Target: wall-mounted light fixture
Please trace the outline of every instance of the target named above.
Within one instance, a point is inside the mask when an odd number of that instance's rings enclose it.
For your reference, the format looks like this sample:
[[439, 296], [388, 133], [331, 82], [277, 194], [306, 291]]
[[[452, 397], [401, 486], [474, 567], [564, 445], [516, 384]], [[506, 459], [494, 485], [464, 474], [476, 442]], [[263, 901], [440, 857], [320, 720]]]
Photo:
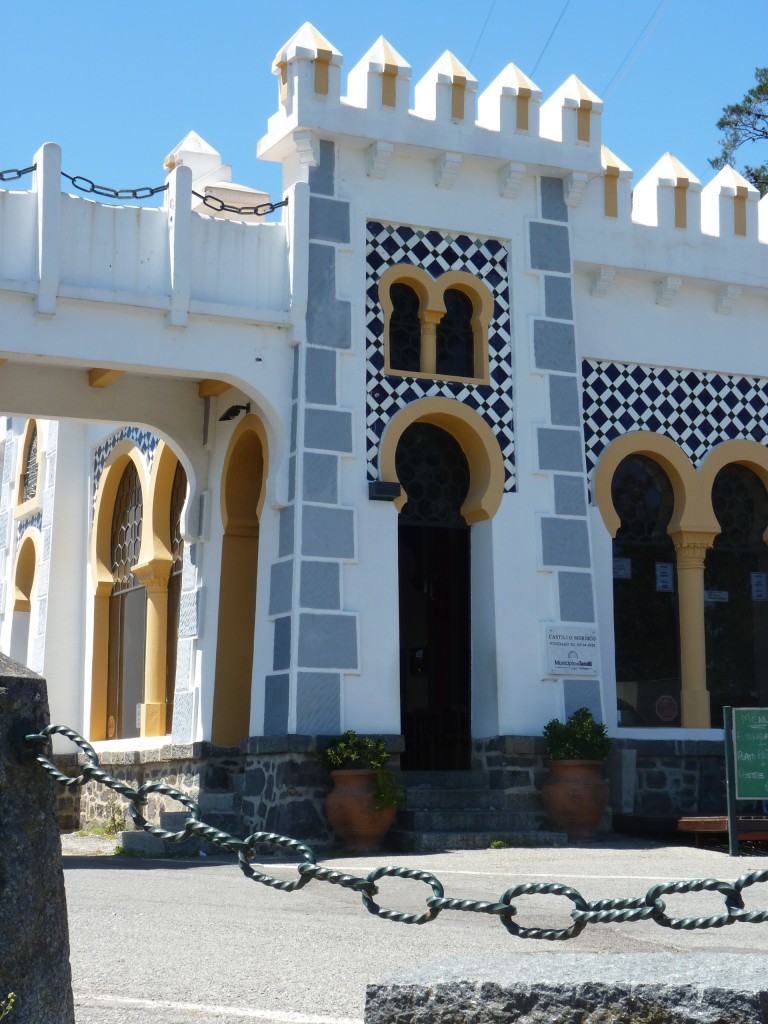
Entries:
[[219, 418], [219, 422], [230, 421], [236, 419], [242, 411], [246, 414], [250, 413], [251, 405], [248, 403], [243, 405], [234, 405], [229, 407]]

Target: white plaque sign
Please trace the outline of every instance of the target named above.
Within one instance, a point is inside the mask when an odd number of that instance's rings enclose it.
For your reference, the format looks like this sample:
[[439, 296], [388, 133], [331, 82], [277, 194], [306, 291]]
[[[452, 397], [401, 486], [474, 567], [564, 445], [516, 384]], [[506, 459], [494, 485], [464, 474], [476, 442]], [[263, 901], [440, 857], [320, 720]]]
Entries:
[[547, 674], [561, 676], [571, 676], [598, 675], [597, 629], [593, 627], [575, 627], [571, 625], [547, 625], [545, 629]]

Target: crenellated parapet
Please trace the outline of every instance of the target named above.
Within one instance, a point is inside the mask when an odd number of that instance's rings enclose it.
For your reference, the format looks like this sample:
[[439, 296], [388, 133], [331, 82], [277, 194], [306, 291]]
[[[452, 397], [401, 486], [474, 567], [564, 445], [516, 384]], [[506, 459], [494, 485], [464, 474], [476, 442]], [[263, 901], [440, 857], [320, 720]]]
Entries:
[[603, 143], [601, 98], [573, 74], [547, 98], [532, 79], [513, 63], [507, 64], [485, 88], [452, 53], [445, 51], [421, 78], [414, 80], [410, 63], [381, 36], [349, 72], [344, 96], [343, 55], [308, 22], [278, 52], [272, 69], [279, 79], [278, 106], [257, 149], [261, 158], [283, 162], [289, 169], [287, 184], [307, 173], [298, 168], [316, 165], [319, 139], [349, 139], [354, 150], [366, 150], [365, 172], [370, 179], [386, 179], [399, 156], [432, 163], [425, 180], [442, 190], [475, 185], [470, 174], [489, 169], [493, 174], [478, 176], [483, 188], [495, 182], [496, 196], [516, 201], [529, 174], [557, 177], [564, 181], [564, 201], [596, 234], [589, 247], [629, 225], [658, 228], [666, 245], [702, 236], [727, 239], [743, 246], [768, 241], [768, 200], [761, 201], [755, 189], [731, 168], [724, 168], [705, 186], [674, 154], [666, 153], [635, 183], [632, 169]]

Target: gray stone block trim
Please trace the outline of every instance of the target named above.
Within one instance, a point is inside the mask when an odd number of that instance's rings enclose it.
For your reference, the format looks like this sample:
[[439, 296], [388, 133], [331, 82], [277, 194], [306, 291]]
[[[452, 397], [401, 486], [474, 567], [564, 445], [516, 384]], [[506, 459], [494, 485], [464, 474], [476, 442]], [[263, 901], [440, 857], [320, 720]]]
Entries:
[[296, 729], [298, 734], [315, 735], [334, 735], [340, 731], [340, 699], [341, 677], [336, 673], [319, 673], [299, 672], [297, 678], [296, 717]]
[[350, 218], [349, 203], [345, 201], [311, 194], [309, 212], [309, 235], [311, 239], [349, 244], [350, 239]]
[[591, 574], [586, 572], [579, 572], [559, 571], [558, 576], [560, 619], [564, 622], [595, 622]]
[[578, 472], [583, 473], [584, 467], [581, 435], [580, 431], [556, 428], [540, 427], [538, 431], [538, 461], [540, 470], [558, 470], [568, 472]]
[[307, 505], [303, 509], [302, 536], [301, 551], [303, 555], [328, 558], [351, 559], [355, 557], [354, 511], [350, 509], [330, 508], [321, 506]]
[[587, 523], [585, 519], [552, 518], [542, 517], [541, 521], [542, 545], [542, 557], [544, 566], [564, 566], [582, 568], [587, 568], [591, 565]]
[[306, 401], [311, 404], [336, 406], [337, 379], [337, 356], [333, 350], [308, 347], [306, 351], [306, 365], [305, 388]]
[[308, 343], [330, 348], [347, 349], [351, 348], [351, 303], [336, 298], [336, 280], [335, 269], [336, 249], [332, 245], [316, 242], [309, 242], [307, 314], [306, 318]]
[[300, 603], [303, 608], [337, 610], [341, 608], [340, 579], [340, 565], [335, 562], [325, 562], [306, 560], [301, 560]]
[[289, 676], [285, 674], [266, 675], [265, 682], [265, 702], [264, 731], [265, 735], [283, 735], [287, 732], [288, 724], [289, 690]]
[[600, 684], [598, 680], [592, 679], [563, 679], [564, 709], [566, 718], [570, 717], [575, 711], [582, 707], [587, 707], [597, 722], [602, 722], [603, 718], [600, 697]]
[[352, 452], [352, 420], [350, 412], [342, 410], [306, 409], [305, 416], [304, 442], [305, 448], [339, 452], [348, 454]]
[[291, 661], [291, 616], [284, 616], [274, 620], [273, 669], [277, 671], [289, 669]]
[[580, 427], [581, 423], [580, 394], [576, 377], [552, 374], [549, 379], [550, 417], [552, 423], [556, 425]]
[[537, 369], [571, 373], [576, 373], [576, 357], [575, 334], [573, 325], [554, 321], [534, 320], [533, 328], [534, 364]]
[[570, 259], [569, 236], [568, 227], [559, 225], [533, 221], [529, 223], [530, 241], [530, 257], [532, 269], [566, 274], [570, 273], [571, 268]]
[[632, 953], [590, 954], [578, 953], [510, 954], [505, 957], [435, 962], [404, 971], [384, 981], [367, 985], [365, 1024], [388, 1024], [399, 1020], [411, 1024], [435, 1024], [439, 1021], [472, 1021], [481, 1024], [540, 1024], [607, 1024], [625, 1022], [657, 1024], [763, 1024], [768, 997], [768, 980], [761, 951], [732, 953]]
[[172, 739], [174, 744], [184, 744], [191, 743], [194, 738], [194, 721], [195, 695], [194, 691], [181, 692], [177, 690], [174, 698], [172, 732]]
[[564, 200], [563, 182], [561, 178], [547, 177], [541, 177], [541, 195], [542, 217], [548, 220], [554, 220], [564, 222], [568, 222], [568, 209]]
[[193, 661], [192, 657], [194, 646], [192, 639], [180, 639], [177, 641], [176, 656], [176, 668], [175, 685], [174, 690], [175, 694], [188, 691], [192, 688], [192, 669]]
[[284, 557], [293, 554], [294, 550], [294, 538], [295, 506], [291, 505], [280, 511], [279, 526], [279, 537], [278, 548], [279, 557]]
[[299, 360], [300, 356], [300, 350], [298, 346], [293, 349], [292, 378], [292, 387], [291, 396], [293, 401], [297, 401], [298, 396]]
[[586, 494], [583, 480], [579, 477], [555, 475], [553, 479], [554, 483], [555, 514], [560, 515], [566, 515], [586, 516]]
[[303, 463], [303, 496], [306, 501], [333, 504], [338, 503], [338, 466], [339, 458], [335, 455], [331, 455], [307, 452], [304, 456]]
[[288, 482], [288, 502], [295, 502], [296, 492], [296, 458], [293, 454], [289, 457]]
[[282, 615], [290, 612], [292, 601], [293, 569], [293, 559], [274, 563], [271, 568], [269, 615]]
[[295, 453], [297, 446], [298, 418], [298, 406], [297, 402], [293, 402], [291, 409], [290, 442], [290, 452]]
[[331, 196], [334, 194], [335, 160], [335, 144], [329, 140], [321, 140], [318, 147], [319, 155], [318, 167], [310, 167], [308, 181], [311, 194]]
[[198, 636], [198, 597], [201, 590], [194, 590], [187, 592], [183, 592], [180, 596], [178, 633], [179, 638], [189, 638]]
[[545, 313], [547, 317], [564, 320], [573, 320], [573, 310], [571, 286], [570, 278], [550, 275], [545, 275], [544, 279], [545, 299]]
[[332, 614], [302, 613], [300, 617], [299, 634], [298, 661], [299, 666], [307, 668], [323, 668], [356, 671], [358, 667], [357, 616], [350, 614]]

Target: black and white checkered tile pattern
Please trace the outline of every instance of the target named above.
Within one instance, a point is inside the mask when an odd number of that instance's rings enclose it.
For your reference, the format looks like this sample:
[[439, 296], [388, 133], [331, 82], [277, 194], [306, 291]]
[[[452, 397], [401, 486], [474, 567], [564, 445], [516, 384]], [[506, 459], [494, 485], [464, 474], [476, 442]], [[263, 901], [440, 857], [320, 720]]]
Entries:
[[94, 501], [103, 469], [107, 459], [116, 444], [125, 439], [129, 440], [135, 444], [144, 458], [148, 473], [150, 472], [159, 439], [148, 430], [135, 426], [128, 426], [117, 431], [94, 449], [94, 458], [92, 488], [92, 501]]
[[678, 443], [696, 466], [711, 449], [719, 443], [734, 439], [749, 439], [764, 443], [768, 440], [766, 417], [768, 413], [768, 379], [603, 361], [584, 360], [582, 364], [583, 384], [583, 411], [587, 469], [591, 473], [602, 451], [616, 438], [630, 431], [641, 429], [663, 434]]
[[18, 544], [25, 532], [31, 528], [35, 528], [42, 532], [42, 511], [39, 511], [19, 520], [16, 525], [16, 542]]
[[[476, 410], [492, 428], [500, 444], [505, 463], [505, 490], [515, 490], [515, 464], [509, 302], [506, 246], [499, 240], [473, 238], [460, 234], [453, 236], [407, 226], [394, 226], [370, 221], [367, 226], [366, 336], [367, 384], [366, 448], [369, 479], [377, 479], [379, 444], [384, 428], [395, 414], [412, 402], [425, 397], [445, 397], [455, 399]], [[419, 265], [434, 278], [449, 270], [462, 270], [473, 274], [488, 286], [494, 297], [494, 311], [489, 330], [490, 385], [479, 385], [411, 378], [384, 374], [384, 321], [378, 298], [378, 281], [383, 271], [396, 264]]]

